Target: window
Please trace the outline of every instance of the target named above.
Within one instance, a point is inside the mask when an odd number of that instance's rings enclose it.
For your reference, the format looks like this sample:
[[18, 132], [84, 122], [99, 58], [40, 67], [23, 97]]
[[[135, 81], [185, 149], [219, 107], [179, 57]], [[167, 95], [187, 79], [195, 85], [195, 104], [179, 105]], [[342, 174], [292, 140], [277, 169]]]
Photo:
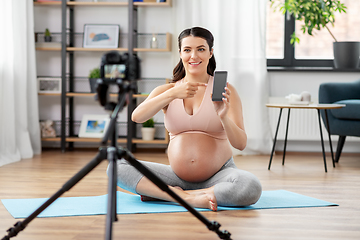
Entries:
[[280, 59], [284, 58], [284, 25], [285, 27], [284, 21], [284, 17], [282, 13], [278, 11], [274, 12], [274, 9], [270, 8], [270, 1], [268, 1], [267, 14], [267, 20], [266, 25], [267, 23], [266, 48], [266, 52], [267, 58], [276, 59]]
[[[325, 29], [313, 32], [314, 37], [302, 33], [301, 28], [302, 23], [294, 20], [292, 16], [283, 15], [278, 10], [274, 12], [274, 9], [270, 8], [270, 1], [268, 2], [267, 27], [267, 52], [268, 66], [300, 67], [298, 66], [309, 67], [333, 67], [333, 50], [332, 45], [334, 41], [329, 32]], [[330, 25], [328, 26], [331, 31], [338, 41], [360, 41], [360, 33], [359, 29], [360, 21], [360, 0], [341, 0], [347, 8], [347, 13], [336, 13], [335, 17], [336, 21], [334, 27]], [[290, 43], [290, 35], [295, 31], [301, 42], [293, 47]]]

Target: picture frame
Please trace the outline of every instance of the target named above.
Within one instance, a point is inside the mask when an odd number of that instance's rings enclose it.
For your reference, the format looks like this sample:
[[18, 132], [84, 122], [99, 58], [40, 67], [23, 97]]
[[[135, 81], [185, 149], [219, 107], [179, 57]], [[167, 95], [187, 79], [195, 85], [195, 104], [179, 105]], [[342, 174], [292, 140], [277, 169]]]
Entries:
[[120, 26], [116, 24], [85, 24], [84, 26], [83, 45], [84, 48], [118, 48], [119, 44], [119, 38]]
[[104, 135], [109, 125], [110, 121], [110, 119], [109, 115], [100, 115], [86, 114], [84, 115], [83, 115], [80, 127], [79, 133], [79, 137], [86, 138], [102, 138]]
[[37, 80], [38, 80], [38, 93], [61, 93], [61, 78], [40, 77], [39, 77]]

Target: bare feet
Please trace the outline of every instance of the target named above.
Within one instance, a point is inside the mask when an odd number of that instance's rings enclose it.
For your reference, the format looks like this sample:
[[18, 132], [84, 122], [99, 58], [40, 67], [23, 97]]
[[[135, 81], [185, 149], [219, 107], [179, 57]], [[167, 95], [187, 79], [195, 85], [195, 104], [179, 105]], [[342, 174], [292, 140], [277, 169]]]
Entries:
[[215, 196], [213, 194], [205, 193], [204, 194], [200, 194], [192, 195], [194, 194], [189, 194], [189, 197], [186, 199], [185, 200], [191, 205], [198, 208], [207, 208], [212, 210], [213, 211], [217, 211], [217, 204]]
[[213, 187], [205, 189], [193, 190], [184, 191], [179, 187], [169, 187], [176, 193], [184, 197], [184, 200], [194, 207], [211, 209], [213, 211], [217, 211], [217, 203], [216, 198], [214, 194]]
[[[210, 209], [213, 211], [217, 211], [217, 203], [216, 198], [214, 192], [214, 186], [206, 189], [193, 190], [189, 191], [185, 191], [179, 187], [175, 187], [169, 186], [170, 189], [180, 197], [190, 204], [192, 206], [198, 208], [205, 208]], [[166, 193], [156, 187], [155, 185], [145, 178], [142, 178], [139, 183], [137, 187], [136, 191], [142, 195], [142, 201], [156, 201], [161, 200], [170, 201], [174, 202], [175, 200]]]

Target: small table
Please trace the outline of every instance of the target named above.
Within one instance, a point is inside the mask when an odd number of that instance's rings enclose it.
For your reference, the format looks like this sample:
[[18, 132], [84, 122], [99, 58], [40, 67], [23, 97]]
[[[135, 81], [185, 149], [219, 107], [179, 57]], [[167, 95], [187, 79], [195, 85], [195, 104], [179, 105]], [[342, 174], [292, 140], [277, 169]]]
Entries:
[[333, 166], [335, 169], [335, 163], [334, 159], [331, 139], [330, 134], [330, 128], [328, 120], [327, 111], [329, 109], [336, 109], [341, 108], [346, 106], [347, 105], [339, 104], [311, 104], [307, 105], [285, 104], [266, 104], [266, 107], [276, 108], [280, 108], [280, 111], [276, 130], [272, 149], [269, 163], [268, 170], [270, 170], [272, 160], [275, 149], [276, 142], [281, 118], [282, 111], [284, 108], [288, 108], [288, 113], [286, 129], [285, 138], [283, 157], [282, 165], [284, 165], [286, 149], [287, 141], [288, 130], [290, 114], [290, 110], [293, 109], [316, 109], [318, 113], [318, 117], [320, 132], [321, 141], [323, 157], [324, 162], [325, 172], [327, 172], [327, 168], [326, 161], [324, 145], [321, 123], [320, 110], [324, 110], [327, 128], [329, 139], [331, 153]]

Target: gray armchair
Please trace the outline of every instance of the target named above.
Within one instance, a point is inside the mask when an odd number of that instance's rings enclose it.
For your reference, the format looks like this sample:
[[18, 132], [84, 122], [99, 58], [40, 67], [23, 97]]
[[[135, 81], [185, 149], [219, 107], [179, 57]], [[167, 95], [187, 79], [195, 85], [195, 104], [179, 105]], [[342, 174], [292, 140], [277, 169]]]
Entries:
[[[360, 80], [352, 82], [332, 83], [324, 83], [320, 85], [319, 92], [319, 103], [326, 104], [332, 103], [341, 104], [345, 104], [346, 107], [339, 109], [333, 109], [327, 112], [330, 129], [330, 135], [338, 135], [339, 137], [335, 158], [335, 161], [338, 162], [347, 136], [353, 136], [360, 137]], [[321, 112], [322, 119], [327, 129], [329, 130], [328, 126], [327, 126], [324, 112]]]

